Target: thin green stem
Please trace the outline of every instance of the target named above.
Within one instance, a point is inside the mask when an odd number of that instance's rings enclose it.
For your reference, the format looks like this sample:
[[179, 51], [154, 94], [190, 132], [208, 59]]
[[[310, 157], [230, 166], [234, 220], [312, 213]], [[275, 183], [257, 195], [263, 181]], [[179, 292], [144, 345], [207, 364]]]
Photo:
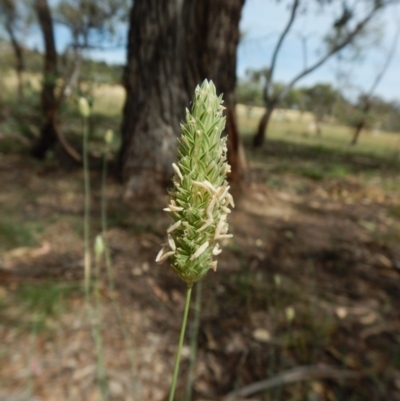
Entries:
[[108, 147], [106, 144], [106, 150], [103, 156], [102, 176], [101, 187], [101, 216], [102, 234], [102, 238], [105, 245], [105, 256], [107, 271], [109, 282], [109, 289], [113, 297], [115, 287], [111, 259], [109, 250], [107, 242], [107, 203], [106, 192], [107, 170], [107, 165]]
[[195, 363], [197, 355], [198, 335], [200, 322], [201, 308], [202, 281], [202, 280], [200, 280], [196, 286], [196, 296], [194, 308], [195, 308], [195, 313], [193, 329], [192, 328], [190, 359], [189, 371], [187, 384], [185, 401], [191, 401], [192, 397], [194, 379]]
[[88, 150], [88, 135], [87, 118], [83, 118], [83, 158], [84, 180], [84, 189], [85, 193], [84, 208], [84, 279], [85, 293], [87, 298], [88, 298], [90, 282], [91, 268], [90, 243], [90, 178], [89, 173]]
[[181, 329], [179, 342], [176, 357], [174, 369], [169, 398], [168, 401], [173, 401], [174, 399], [175, 391], [179, 369], [182, 347], [184, 339], [187, 322], [188, 313], [190, 304], [190, 300], [192, 291], [192, 285], [188, 285], [187, 287], [185, 307], [184, 312]]
[[104, 362], [103, 355], [103, 348], [100, 322], [101, 318], [100, 313], [101, 315], [100, 285], [100, 268], [99, 257], [95, 257], [95, 271], [96, 275], [95, 292], [95, 319], [92, 331], [96, 347], [97, 359], [97, 374], [98, 386], [101, 394], [104, 400], [106, 401], [110, 399]]

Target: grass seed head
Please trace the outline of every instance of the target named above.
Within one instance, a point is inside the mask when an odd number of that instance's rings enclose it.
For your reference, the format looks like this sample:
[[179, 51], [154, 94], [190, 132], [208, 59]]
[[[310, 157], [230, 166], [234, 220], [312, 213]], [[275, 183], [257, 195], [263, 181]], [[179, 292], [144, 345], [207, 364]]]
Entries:
[[233, 199], [229, 192], [229, 188], [225, 175], [231, 170], [226, 158], [226, 137], [220, 137], [225, 126], [225, 119], [223, 115], [222, 96], [217, 96], [215, 87], [212, 81], [205, 80], [201, 85], [196, 88], [191, 110], [186, 109], [185, 123], [181, 124], [182, 134], [179, 140], [178, 151], [179, 158], [172, 166], [175, 173], [173, 180], [173, 187], [170, 193], [170, 204], [164, 210], [169, 213], [173, 221], [167, 231], [168, 235], [168, 244], [158, 253], [156, 261], [160, 263], [169, 258], [174, 271], [186, 284], [191, 285], [202, 277], [210, 268], [216, 270], [217, 263], [212, 258], [221, 252], [216, 240], [232, 237], [227, 232], [228, 226], [226, 222], [227, 215], [230, 211], [228, 205], [234, 206]]
[[79, 102], [79, 111], [80, 113], [83, 118], [88, 118], [90, 115], [90, 107], [88, 102], [86, 98], [82, 97], [80, 97]]

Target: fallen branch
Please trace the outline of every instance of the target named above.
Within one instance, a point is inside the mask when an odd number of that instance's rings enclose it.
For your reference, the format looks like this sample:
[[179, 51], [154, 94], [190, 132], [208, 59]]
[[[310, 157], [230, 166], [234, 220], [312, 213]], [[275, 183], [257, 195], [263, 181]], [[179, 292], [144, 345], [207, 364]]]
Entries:
[[342, 370], [326, 365], [312, 365], [310, 366], [300, 366], [283, 372], [269, 379], [253, 383], [238, 390], [233, 391], [222, 398], [223, 401], [237, 400], [239, 398], [244, 398], [264, 390], [283, 385], [290, 384], [302, 381], [306, 381], [318, 379], [331, 379], [336, 380], [360, 378], [363, 374], [349, 370]]

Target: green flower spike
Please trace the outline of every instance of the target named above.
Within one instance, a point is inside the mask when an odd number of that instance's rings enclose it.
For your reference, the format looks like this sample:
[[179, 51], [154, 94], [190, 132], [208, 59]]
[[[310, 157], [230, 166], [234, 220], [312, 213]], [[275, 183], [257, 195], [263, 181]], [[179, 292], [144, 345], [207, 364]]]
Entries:
[[229, 191], [229, 187], [226, 176], [230, 169], [226, 156], [227, 151], [226, 142], [226, 137], [220, 137], [225, 125], [225, 117], [223, 116], [222, 95], [218, 97], [213, 82], [205, 80], [201, 85], [196, 88], [191, 112], [186, 109], [186, 122], [181, 124], [182, 132], [178, 148], [178, 162], [172, 164], [175, 174], [173, 178], [173, 188], [170, 192], [170, 204], [164, 210], [169, 213], [174, 221], [167, 231], [168, 237], [168, 243], [157, 255], [156, 262], [161, 263], [170, 258], [172, 268], [179, 277], [189, 286], [198, 280], [211, 268], [215, 271], [217, 267], [217, 261], [213, 261], [213, 256], [220, 254], [221, 250], [217, 241], [232, 237], [228, 232], [227, 215], [231, 212], [229, 206], [234, 207], [234, 201]]

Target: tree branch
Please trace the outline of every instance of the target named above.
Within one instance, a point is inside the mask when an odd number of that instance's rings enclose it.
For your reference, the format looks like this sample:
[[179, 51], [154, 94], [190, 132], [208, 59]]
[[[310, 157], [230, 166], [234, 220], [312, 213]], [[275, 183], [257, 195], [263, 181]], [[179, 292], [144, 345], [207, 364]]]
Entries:
[[400, 34], [400, 27], [398, 24], [395, 36], [393, 40], [393, 42], [385, 61], [381, 69], [378, 73], [372, 85], [368, 94], [369, 99], [373, 94], [376, 88], [382, 79], [388, 68], [392, 60], [396, 50]]
[[337, 44], [333, 46], [329, 52], [319, 60], [311, 66], [303, 71], [293, 78], [283, 91], [279, 94], [277, 98], [278, 102], [282, 100], [297, 82], [305, 76], [309, 74], [321, 66], [333, 55], [337, 53], [353, 41], [353, 40], [360, 32], [378, 11], [390, 2], [384, 4], [380, 3], [377, 3], [363, 20], [359, 22], [353, 30], [341, 41]]
[[267, 99], [269, 95], [270, 84], [271, 85], [276, 64], [277, 58], [279, 52], [283, 42], [289, 31], [295, 19], [297, 10], [300, 2], [300, 0], [294, 0], [291, 11], [290, 17], [285, 28], [281, 34], [279, 38], [273, 53], [270, 66], [269, 71], [266, 78], [267, 79], [265, 87], [265, 95]]

